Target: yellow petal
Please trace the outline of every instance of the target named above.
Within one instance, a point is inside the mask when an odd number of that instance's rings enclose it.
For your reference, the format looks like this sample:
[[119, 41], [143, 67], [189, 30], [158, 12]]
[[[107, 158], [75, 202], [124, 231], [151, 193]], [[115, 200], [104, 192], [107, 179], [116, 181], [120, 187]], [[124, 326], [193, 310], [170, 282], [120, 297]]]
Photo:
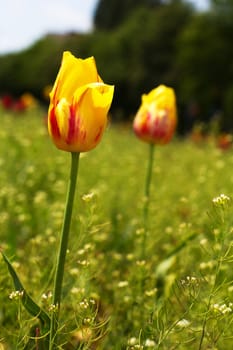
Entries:
[[65, 97], [68, 102], [70, 102], [76, 89], [84, 85], [94, 82], [102, 82], [102, 81], [98, 74], [94, 57], [91, 57], [86, 59], [82, 59], [74, 57], [70, 52], [66, 51], [63, 55], [62, 63], [58, 74], [53, 88], [50, 95], [51, 100], [57, 101], [64, 97]]
[[146, 103], [149, 104], [154, 101], [156, 101], [156, 104], [158, 109], [162, 109], [166, 107], [167, 106], [173, 106], [175, 102], [175, 97], [174, 90], [171, 88], [165, 86], [165, 85], [161, 85], [151, 91], [148, 95], [143, 95], [142, 98], [142, 103]]
[[[100, 140], [107, 123], [107, 116], [113, 97], [114, 87], [101, 83], [93, 83], [88, 85], [82, 95], [80, 97], [80, 90], [75, 94], [74, 99], [74, 105], [80, 119], [80, 132], [84, 135], [85, 133], [85, 139], [82, 140], [82, 146], [80, 151], [85, 151], [89, 150], [93, 148], [97, 145]], [[79, 139], [75, 141], [79, 144]]]

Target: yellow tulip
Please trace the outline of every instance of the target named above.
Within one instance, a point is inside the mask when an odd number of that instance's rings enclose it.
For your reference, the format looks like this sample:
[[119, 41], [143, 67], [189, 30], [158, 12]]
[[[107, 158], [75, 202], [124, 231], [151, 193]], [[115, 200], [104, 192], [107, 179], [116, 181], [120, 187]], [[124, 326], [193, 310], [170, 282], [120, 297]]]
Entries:
[[75, 58], [70, 52], [66, 51], [63, 55], [62, 63], [52, 90], [50, 94], [50, 104], [48, 114], [48, 127], [49, 133], [55, 145], [62, 150], [72, 152], [84, 152], [93, 149], [100, 141], [107, 124], [107, 116], [113, 97], [114, 87], [110, 85], [104, 84], [102, 80], [98, 74], [94, 57], [83, 59]]
[[133, 124], [133, 129], [136, 135], [142, 140], [148, 143], [155, 144], [165, 144], [169, 142], [174, 134], [177, 122], [176, 100], [174, 90], [164, 85], [161, 85], [156, 88], [152, 90], [149, 94], [142, 96], [142, 102], [140, 107], [135, 117]]

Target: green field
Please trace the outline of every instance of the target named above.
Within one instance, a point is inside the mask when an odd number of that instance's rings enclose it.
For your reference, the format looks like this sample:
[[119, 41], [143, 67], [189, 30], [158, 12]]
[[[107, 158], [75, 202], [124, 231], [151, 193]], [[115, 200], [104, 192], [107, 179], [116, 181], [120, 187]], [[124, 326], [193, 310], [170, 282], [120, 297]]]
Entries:
[[[144, 188], [148, 157], [148, 145], [135, 138], [130, 125], [115, 125], [110, 123], [102, 141], [95, 150], [81, 155], [75, 204], [65, 272], [59, 336], [60, 349], [98, 349], [103, 350], [134, 349], [229, 350], [233, 348], [233, 245], [233, 209], [230, 199], [233, 195], [233, 154], [231, 149], [224, 151], [217, 148], [214, 139], [210, 138], [197, 144], [191, 140], [175, 138], [169, 145], [155, 147], [155, 153], [151, 189], [145, 259], [140, 258], [144, 234], [142, 213], [145, 201]], [[70, 163], [70, 155], [55, 148], [47, 134], [46, 111], [36, 110], [17, 115], [0, 109], [0, 246], [10, 259], [29, 295], [49, 313], [51, 312], [51, 295], [55, 260], [62, 221]], [[20, 296], [16, 293], [5, 263], [1, 257], [0, 262], [0, 350], [41, 349], [37, 321], [23, 307]]]

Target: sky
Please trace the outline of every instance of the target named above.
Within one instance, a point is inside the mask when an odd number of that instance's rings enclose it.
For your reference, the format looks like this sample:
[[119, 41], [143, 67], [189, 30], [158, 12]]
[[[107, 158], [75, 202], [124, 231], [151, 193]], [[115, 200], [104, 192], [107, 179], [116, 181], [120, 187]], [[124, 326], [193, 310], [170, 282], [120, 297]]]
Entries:
[[[0, 54], [18, 51], [26, 48], [45, 35], [49, 33], [66, 33], [72, 31], [77, 31], [86, 32], [92, 30], [92, 21], [94, 10], [99, 0], [6, 0], [1, 8], [0, 15]], [[208, 0], [189, 0], [202, 8], [207, 6]]]

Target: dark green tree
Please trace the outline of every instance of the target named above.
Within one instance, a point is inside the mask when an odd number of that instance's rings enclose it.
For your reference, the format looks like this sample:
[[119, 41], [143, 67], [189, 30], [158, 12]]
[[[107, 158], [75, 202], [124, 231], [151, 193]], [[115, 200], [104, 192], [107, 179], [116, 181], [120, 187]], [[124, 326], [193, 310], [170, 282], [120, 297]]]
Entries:
[[233, 0], [210, 0], [210, 3], [213, 9], [221, 10], [225, 11], [227, 8], [228, 10], [231, 9], [232, 11], [233, 7]]
[[117, 27], [131, 15], [133, 11], [140, 7], [145, 7], [145, 8], [157, 6], [161, 4], [161, 0], [99, 0], [94, 15], [94, 24], [96, 29], [107, 30], [115, 29]]
[[56, 41], [54, 37], [47, 37], [40, 40], [28, 49], [21, 52], [0, 57], [0, 67], [1, 65], [0, 74], [0, 94], [9, 93], [15, 96], [18, 96], [25, 92], [29, 91], [37, 97], [41, 99], [43, 88], [47, 85], [51, 83], [53, 75], [55, 75], [55, 70], [59, 63], [60, 57], [59, 52], [61, 47], [60, 43]]
[[178, 73], [175, 66], [176, 46], [176, 40], [182, 30], [189, 20], [193, 12], [190, 6], [180, 1], [174, 1], [169, 4], [165, 4], [155, 8], [151, 8], [141, 7], [136, 10], [116, 29], [110, 32], [104, 31], [94, 33], [89, 47], [96, 58], [103, 75], [109, 82], [113, 82], [116, 86], [113, 104], [113, 111], [122, 111], [126, 118], [135, 113], [140, 103], [142, 94], [148, 92], [156, 86], [163, 83], [174, 86], [176, 85], [176, 78]]
[[[223, 21], [221, 16], [211, 13], [207, 13], [194, 16], [184, 29], [179, 39], [178, 44], [177, 67], [179, 70], [179, 78], [178, 82], [179, 90], [179, 95], [182, 99], [182, 102], [187, 105], [190, 101], [194, 101], [199, 105], [200, 119], [204, 121], [208, 121], [217, 113], [221, 111], [224, 115], [224, 100], [226, 92], [230, 86], [233, 78], [233, 66], [232, 61], [233, 49], [231, 44], [233, 35], [232, 26], [228, 23]], [[233, 96], [229, 92], [228, 96]], [[229, 97], [228, 98], [228, 106], [229, 104]]]

